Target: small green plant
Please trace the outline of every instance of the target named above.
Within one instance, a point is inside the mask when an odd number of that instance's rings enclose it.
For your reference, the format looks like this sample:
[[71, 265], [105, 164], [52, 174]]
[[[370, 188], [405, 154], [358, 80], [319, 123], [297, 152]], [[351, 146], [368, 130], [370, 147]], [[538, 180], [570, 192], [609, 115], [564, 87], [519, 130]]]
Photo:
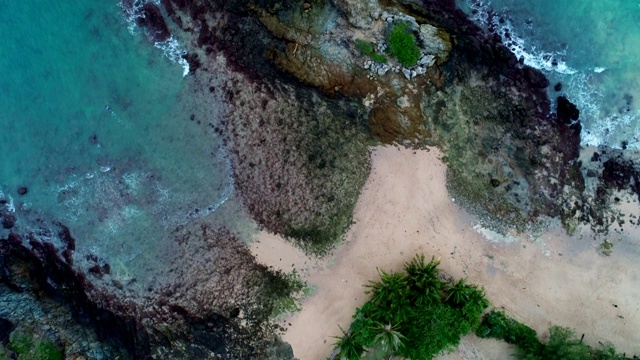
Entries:
[[356, 49], [362, 53], [363, 55], [371, 57], [372, 60], [379, 63], [386, 63], [387, 59], [384, 55], [376, 52], [372, 43], [359, 39], [355, 40]]
[[354, 360], [360, 359], [361, 355], [364, 351], [364, 348], [360, 342], [356, 338], [353, 332], [345, 332], [344, 329], [340, 328], [342, 332], [342, 336], [336, 336], [337, 341], [334, 344], [339, 351], [338, 356], [339, 359]]
[[268, 272], [267, 285], [266, 284], [267, 297], [270, 301], [270, 313], [272, 318], [277, 318], [282, 315], [300, 310], [300, 303], [305, 295], [306, 283], [299, 275], [295, 269], [290, 273], [285, 273], [281, 270]]
[[397, 323], [405, 321], [407, 319], [409, 307], [409, 289], [407, 281], [404, 275], [398, 272], [394, 273], [388, 273], [383, 270], [379, 270], [380, 282], [371, 281], [366, 287], [371, 288], [364, 294], [371, 294], [371, 302], [375, 305], [376, 317], [384, 322], [390, 322]]
[[426, 264], [424, 255], [420, 255], [416, 255], [412, 261], [404, 264], [404, 269], [407, 274], [408, 282], [411, 294], [411, 301], [416, 306], [423, 306], [428, 305], [433, 302], [438, 302], [441, 298], [441, 294], [444, 284], [439, 277], [439, 271], [437, 268], [441, 260], [436, 260], [432, 257], [431, 261]]
[[400, 22], [395, 22], [392, 26], [388, 34], [387, 41], [389, 45], [389, 50], [390, 54], [396, 57], [400, 63], [406, 67], [411, 67], [416, 64], [420, 57], [420, 51], [416, 43], [416, 40], [414, 36], [409, 30], [409, 23], [404, 21]]
[[[15, 331], [10, 335], [9, 346], [9, 350], [13, 351], [17, 357], [18, 360], [61, 360], [64, 358], [62, 350], [57, 347], [53, 342], [47, 339], [37, 339], [31, 335], [16, 331]], [[2, 359], [2, 353], [0, 353], [0, 359]]]
[[377, 321], [374, 326], [373, 330], [375, 334], [374, 343], [375, 345], [380, 346], [383, 352], [390, 352], [394, 353], [399, 351], [401, 347], [405, 346], [403, 342], [406, 338], [399, 330], [399, 325], [384, 324]]

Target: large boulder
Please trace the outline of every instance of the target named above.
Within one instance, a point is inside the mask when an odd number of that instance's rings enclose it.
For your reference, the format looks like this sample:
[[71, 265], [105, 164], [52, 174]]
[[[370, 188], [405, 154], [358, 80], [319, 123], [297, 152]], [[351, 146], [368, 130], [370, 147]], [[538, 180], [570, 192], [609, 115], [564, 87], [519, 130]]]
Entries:
[[446, 59], [451, 49], [451, 45], [450, 36], [444, 31], [434, 26], [427, 24], [423, 24], [419, 26], [419, 37], [421, 44], [421, 48], [426, 54], [433, 55], [440, 60]]
[[336, 0], [335, 5], [344, 12], [349, 22], [354, 26], [361, 29], [370, 29], [374, 20], [378, 19], [382, 11], [380, 5], [377, 0]]

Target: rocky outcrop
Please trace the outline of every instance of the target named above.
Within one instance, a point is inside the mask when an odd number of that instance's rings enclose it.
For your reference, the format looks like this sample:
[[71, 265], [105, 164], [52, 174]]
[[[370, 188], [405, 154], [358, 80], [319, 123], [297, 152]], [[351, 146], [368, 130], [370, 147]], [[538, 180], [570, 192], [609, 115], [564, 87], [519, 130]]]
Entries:
[[346, 18], [352, 26], [362, 29], [371, 29], [373, 22], [378, 19], [381, 14], [382, 10], [378, 0], [335, 0], [335, 6], [343, 12]]
[[[286, 280], [279, 275], [254, 262], [246, 246], [228, 232], [214, 231], [200, 225], [178, 229], [174, 235], [185, 246], [200, 245], [197, 249], [190, 248], [184, 255], [197, 252], [207, 259], [191, 259], [180, 264], [167, 263], [174, 280], [161, 282], [157, 288], [149, 288], [144, 296], [124, 290], [124, 285], [109, 274], [108, 265], [89, 256], [85, 266], [72, 265], [76, 241], [65, 226], [40, 220], [36, 223], [31, 222], [32, 217], [18, 214], [23, 221], [0, 239], [0, 299], [8, 305], [0, 309], [0, 318], [5, 317], [13, 324], [50, 338], [66, 350], [67, 356], [90, 356], [98, 351], [101, 355], [96, 358], [175, 359], [252, 358], [268, 358], [268, 352], [291, 353], [290, 348], [275, 339], [275, 329], [269, 319], [275, 302], [290, 289]], [[47, 315], [45, 319], [34, 315], [34, 309]], [[93, 262], [100, 265], [98, 270], [91, 272]], [[85, 264], [84, 260], [76, 259], [76, 263]]]
[[[365, 114], [356, 102], [328, 95], [354, 78], [305, 76], [305, 68], [312, 67], [321, 73], [350, 75], [342, 66], [334, 66], [302, 45], [318, 25], [317, 21], [307, 18], [303, 2], [263, 3], [209, 1], [190, 4], [199, 11], [175, 11], [172, 19], [194, 38], [194, 53], [199, 55], [203, 70], [215, 71], [223, 80], [211, 82], [203, 79], [199, 86], [224, 103], [226, 108], [224, 119], [212, 129], [225, 137], [232, 165], [235, 182], [245, 205], [254, 219], [270, 230], [298, 240], [310, 251], [321, 253], [337, 242], [351, 223], [351, 213], [369, 170]], [[336, 16], [336, 8], [312, 2], [308, 12], [326, 19]], [[321, 94], [278, 69], [282, 66], [296, 67], [302, 71], [298, 74], [308, 85], [321, 86], [328, 91]], [[285, 36], [279, 32], [283, 27], [281, 18], [305, 22]], [[290, 39], [301, 42], [297, 46]], [[369, 84], [362, 80], [362, 86]]]
[[[580, 187], [582, 180], [577, 167], [580, 127], [579, 122], [565, 122], [565, 99], [560, 99], [559, 115], [550, 114], [551, 105], [545, 91], [549, 81], [538, 71], [520, 64], [512, 53], [495, 37], [476, 26], [450, 1], [426, 1], [421, 4], [411, 1], [384, 2], [385, 5], [336, 1], [337, 14], [329, 4], [297, 1], [264, 4], [257, 2], [234, 2], [235, 7], [216, 5], [235, 15], [238, 8], [247, 10], [236, 26], [225, 22], [239, 34], [257, 19], [266, 29], [253, 34], [264, 44], [249, 61], [267, 61], [265, 68], [278, 69], [330, 96], [346, 96], [356, 104], [361, 103], [360, 112], [367, 115], [368, 132], [384, 142], [439, 146], [447, 153], [451, 191], [468, 205], [512, 223], [524, 224], [542, 214], [557, 216], [563, 211], [559, 201], [565, 185]], [[426, 61], [422, 77], [417, 70], [397, 68], [392, 64], [382, 72], [377, 65], [373, 73], [368, 73], [365, 60], [354, 46], [356, 38], [384, 40], [385, 29], [394, 21], [406, 21], [411, 24], [425, 57], [430, 56], [438, 61]], [[275, 231], [293, 236], [296, 232], [285, 232], [286, 225], [292, 218], [279, 210], [274, 212], [265, 211], [261, 204], [269, 204], [272, 209], [283, 209], [272, 197], [289, 199], [287, 187], [268, 192], [260, 190], [257, 184], [244, 182], [246, 176], [236, 172], [245, 198], [251, 198], [249, 207], [260, 222]], [[313, 202], [324, 197], [298, 190], [295, 203]], [[270, 153], [266, 148], [254, 147], [246, 152], [245, 158], [262, 157], [257, 151]], [[262, 72], [261, 81], [270, 82], [273, 75]], [[298, 223], [315, 223], [312, 218], [301, 216]], [[276, 135], [286, 129], [266, 125]], [[368, 24], [356, 24], [352, 18], [367, 19]], [[237, 46], [230, 44], [221, 50], [225, 54]], [[238, 71], [252, 72], [239, 63]], [[301, 131], [303, 137], [314, 138], [312, 134]], [[296, 114], [295, 105], [285, 112]], [[251, 131], [242, 131], [244, 137], [251, 137]], [[236, 113], [244, 112], [239, 106], [234, 108]], [[284, 185], [282, 177], [274, 185]], [[301, 163], [300, 169], [309, 168]], [[220, 35], [208, 37], [220, 39]]]

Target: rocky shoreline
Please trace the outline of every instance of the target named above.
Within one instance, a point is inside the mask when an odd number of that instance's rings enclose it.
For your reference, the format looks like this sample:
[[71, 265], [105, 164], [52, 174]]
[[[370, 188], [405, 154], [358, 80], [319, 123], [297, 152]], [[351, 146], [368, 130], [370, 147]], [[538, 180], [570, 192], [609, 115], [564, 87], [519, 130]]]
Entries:
[[[618, 201], [614, 191], [630, 191], [640, 196], [640, 172], [625, 151], [601, 148], [587, 161], [581, 153], [579, 111], [561, 92], [553, 102], [547, 94], [548, 80], [537, 70], [524, 65], [503, 45], [500, 37], [476, 26], [451, 0], [315, 0], [264, 1], [260, 0], [204, 1], [166, 0], [140, 3], [128, 0], [122, 5], [138, 12], [138, 23], [155, 43], [177, 35], [189, 50], [185, 57], [201, 90], [225, 105], [220, 123], [202, 124], [205, 132], [223, 135], [231, 163], [235, 185], [248, 212], [263, 228], [291, 239], [311, 254], [324, 254], [339, 242], [352, 221], [353, 208], [370, 171], [369, 145], [394, 144], [410, 147], [438, 146], [446, 156], [449, 192], [468, 209], [488, 218], [499, 219], [495, 227], [523, 229], [544, 217], [560, 217], [568, 231], [582, 223], [604, 233], [622, 217], [610, 208]], [[277, 338], [277, 327], [269, 320], [276, 298], [289, 296], [292, 291], [281, 275], [257, 264], [242, 242], [229, 231], [212, 229], [198, 219], [174, 231], [175, 242], [185, 244], [184, 257], [198, 252], [197, 261], [168, 263], [171, 277], [145, 294], [131, 293], [110, 277], [108, 264], [94, 256], [77, 256], [73, 237], [63, 224], [44, 222], [35, 214], [16, 213], [1, 198], [0, 213], [4, 229], [0, 233], [0, 298], [19, 296], [43, 309], [59, 308], [54, 325], [34, 330], [64, 346], [67, 355], [82, 358], [260, 358], [293, 359], [292, 349]], [[389, 29], [395, 22], [406, 22], [417, 40], [421, 55], [415, 65], [407, 67], [392, 58], [378, 63], [356, 48], [356, 40], [367, 42], [383, 55]], [[21, 323], [39, 323], [16, 309], [0, 313], [5, 333]], [[77, 329], [63, 334], [63, 327]]]
[[[504, 224], [521, 229], [542, 216], [572, 218], [576, 212], [564, 206], [563, 196], [580, 197], [584, 187], [579, 161], [580, 126], [577, 109], [563, 96], [557, 97], [557, 115], [547, 94], [548, 80], [537, 70], [524, 65], [501, 43], [501, 38], [478, 27], [451, 1], [427, 1], [420, 4], [413, 1], [315, 1], [293, 1], [270, 3], [247, 1], [189, 3], [164, 1], [163, 6], [183, 38], [193, 38], [187, 58], [202, 72], [221, 71], [219, 58], [224, 56], [228, 80], [225, 84], [223, 101], [230, 107], [222, 130], [233, 155], [235, 177], [245, 204], [255, 219], [271, 231], [309, 243], [334, 244], [348, 226], [348, 218], [367, 173], [366, 144], [393, 143], [416, 147], [435, 145], [444, 150], [449, 167], [450, 192], [476, 212], [504, 220]], [[416, 35], [421, 53], [419, 63], [408, 69], [390, 59], [388, 64], [376, 64], [355, 49], [356, 40], [370, 41], [379, 49], [385, 49], [384, 39], [391, 23], [408, 22]]]
[[0, 318], [8, 324], [0, 338], [6, 338], [16, 329], [53, 342], [63, 349], [67, 358], [86, 359], [217, 358], [292, 358], [290, 347], [279, 342], [276, 336], [277, 326], [269, 321], [276, 300], [291, 293], [290, 285], [282, 275], [256, 263], [244, 243], [228, 232], [212, 230], [201, 224], [175, 230], [175, 240], [195, 246], [204, 257], [190, 256], [190, 264], [167, 264], [173, 276], [156, 289], [149, 288], [146, 294], [137, 293], [111, 276], [109, 263], [91, 254], [81, 256], [75, 252], [75, 240], [64, 225], [39, 219], [36, 214], [11, 211], [3, 199], [0, 203], [0, 219], [18, 219], [0, 231], [0, 299], [4, 305], [0, 313]]

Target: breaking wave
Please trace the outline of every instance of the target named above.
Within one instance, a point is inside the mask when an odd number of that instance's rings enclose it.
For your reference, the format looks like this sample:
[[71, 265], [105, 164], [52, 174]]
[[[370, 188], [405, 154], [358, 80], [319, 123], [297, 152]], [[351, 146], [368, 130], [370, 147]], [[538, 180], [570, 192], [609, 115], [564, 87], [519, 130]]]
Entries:
[[[139, 30], [137, 23], [138, 19], [144, 18], [143, 6], [148, 3], [153, 3], [160, 7], [160, 0], [134, 0], [129, 4], [125, 4], [125, 1], [120, 1], [118, 5], [121, 9], [129, 32], [133, 35], [137, 35]], [[154, 46], [162, 51], [165, 56], [171, 61], [180, 65], [183, 70], [183, 77], [189, 74], [190, 68], [188, 63], [184, 57], [186, 54], [186, 50], [184, 50], [178, 41], [173, 36], [162, 42], [155, 42]]]
[[[606, 76], [607, 68], [599, 66], [583, 69], [577, 69], [569, 65], [565, 60], [568, 48], [554, 52], [548, 51], [535, 44], [532, 39], [527, 39], [521, 34], [524, 29], [533, 29], [533, 20], [527, 20], [523, 29], [518, 29], [509, 18], [507, 11], [497, 12], [491, 7], [491, 2], [486, 0], [470, 0], [465, 3], [470, 11], [470, 17], [477, 23], [491, 32], [500, 35], [503, 44], [509, 48], [522, 63], [542, 71], [552, 82], [561, 82], [565, 84], [564, 91], [580, 110], [580, 118], [583, 128], [581, 135], [581, 144], [587, 146], [594, 146], [607, 145], [614, 148], [621, 148], [620, 138], [624, 136], [625, 146], [636, 148], [640, 148], [640, 127], [637, 123], [640, 118], [640, 111], [619, 112], [611, 114], [603, 110], [602, 105], [606, 103], [606, 97], [600, 89], [601, 76]], [[558, 94], [550, 93], [552, 98]]]
[[503, 44], [509, 48], [514, 53], [518, 59], [523, 61], [525, 65], [541, 70], [563, 74], [576, 74], [578, 70], [569, 67], [564, 60], [566, 54], [566, 50], [555, 52], [548, 52], [526, 41], [505, 14], [498, 14], [492, 9], [490, 1], [484, 1], [476, 0], [469, 3], [472, 12], [471, 19], [489, 29], [493, 32], [501, 36]]

